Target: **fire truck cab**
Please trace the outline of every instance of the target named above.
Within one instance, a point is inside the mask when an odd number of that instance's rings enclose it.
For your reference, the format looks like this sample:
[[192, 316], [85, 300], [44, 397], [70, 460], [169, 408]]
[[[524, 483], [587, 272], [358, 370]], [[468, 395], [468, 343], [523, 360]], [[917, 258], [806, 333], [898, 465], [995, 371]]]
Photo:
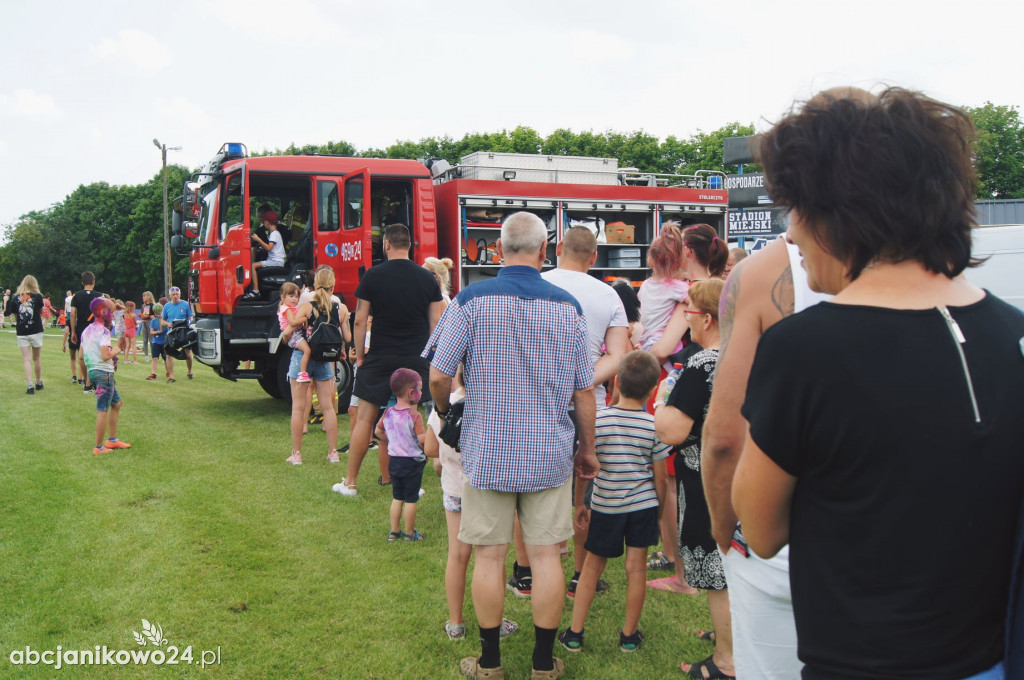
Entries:
[[[436, 256], [437, 244], [432, 179], [426, 167], [417, 161], [318, 156], [249, 157], [243, 144], [225, 144], [218, 154], [188, 183], [175, 216], [174, 249], [189, 256], [188, 297], [196, 312], [195, 357], [227, 379], [255, 378], [270, 396], [289, 399], [290, 391], [286, 375], [290, 350], [281, 340], [277, 315], [280, 287], [286, 280], [302, 284], [305, 275], [325, 263], [336, 272], [335, 292], [352, 311], [355, 303], [354, 293], [363, 272], [383, 260], [383, 227], [396, 222], [409, 226], [413, 241], [412, 258], [421, 263], [426, 256]], [[250, 236], [260, 226], [256, 211], [265, 206], [276, 213], [286, 249], [285, 267], [261, 267], [258, 273], [260, 299], [242, 300], [251, 283], [255, 253]], [[339, 362], [339, 392], [345, 392], [351, 380], [347, 362]]]

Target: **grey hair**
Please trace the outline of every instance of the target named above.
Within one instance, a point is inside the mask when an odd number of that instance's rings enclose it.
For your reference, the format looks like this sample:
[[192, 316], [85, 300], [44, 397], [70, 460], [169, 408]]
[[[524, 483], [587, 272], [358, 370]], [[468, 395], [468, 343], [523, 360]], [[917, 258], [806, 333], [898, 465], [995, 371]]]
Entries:
[[518, 212], [507, 217], [502, 226], [501, 233], [501, 242], [503, 251], [509, 254], [532, 253], [538, 252], [542, 244], [547, 242], [548, 234], [547, 229], [543, 221], [533, 213], [525, 212]]

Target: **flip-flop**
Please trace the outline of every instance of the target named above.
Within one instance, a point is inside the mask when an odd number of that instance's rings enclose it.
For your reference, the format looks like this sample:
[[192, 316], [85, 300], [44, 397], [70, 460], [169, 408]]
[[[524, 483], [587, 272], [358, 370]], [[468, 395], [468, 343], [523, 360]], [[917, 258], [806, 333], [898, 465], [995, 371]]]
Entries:
[[715, 632], [713, 629], [708, 631], [698, 631], [698, 639], [715, 644], [716, 640]]
[[699, 594], [700, 591], [695, 588], [690, 591], [683, 588], [678, 582], [675, 575], [653, 580], [646, 581], [647, 587], [658, 590], [682, 594], [692, 595]]
[[[713, 661], [713, 656], [709, 656], [704, 660], [691, 664], [689, 671], [683, 669], [683, 664], [680, 664], [680, 670], [691, 678], [711, 680], [735, 680], [736, 676], [727, 675], [722, 672]], [[705, 668], [709, 671], [707, 677], [702, 673]]]

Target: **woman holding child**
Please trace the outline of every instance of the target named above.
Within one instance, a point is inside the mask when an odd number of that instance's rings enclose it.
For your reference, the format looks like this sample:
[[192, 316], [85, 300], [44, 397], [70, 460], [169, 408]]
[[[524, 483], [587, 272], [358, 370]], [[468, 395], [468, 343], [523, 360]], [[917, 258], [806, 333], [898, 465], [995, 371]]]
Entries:
[[[329, 323], [340, 327], [347, 316], [347, 309], [342, 319], [342, 306], [331, 300], [335, 285], [335, 274], [331, 267], [323, 265], [316, 270], [314, 280], [314, 294], [312, 302], [304, 302], [300, 304], [292, 317], [290, 328], [282, 333], [282, 337], [298, 332], [309, 334], [311, 328], [306, 324], [318, 315], [329, 314]], [[311, 360], [307, 369], [320, 403], [323, 407], [324, 429], [327, 434], [329, 462], [339, 462], [339, 453], [337, 447], [338, 428], [336, 410], [332, 408], [335, 385], [333, 363]], [[292, 452], [286, 461], [294, 465], [302, 465], [301, 453], [303, 430], [309, 409], [307, 384], [298, 382], [303, 352], [296, 348], [292, 354], [288, 375], [291, 388], [292, 406], [290, 425], [292, 444]]]
[[701, 636], [715, 643], [715, 653], [697, 664], [682, 664], [681, 670], [695, 678], [730, 678], [735, 674], [732, 653], [731, 619], [722, 558], [710, 530], [710, 519], [701, 476], [701, 434], [710, 401], [713, 380], [721, 341], [718, 319], [719, 303], [724, 285], [720, 278], [695, 282], [689, 290], [684, 312], [688, 318], [691, 337], [702, 349], [690, 355], [672, 393], [664, 399], [665, 383], [660, 386], [655, 404], [655, 427], [661, 441], [676, 447], [675, 462], [679, 515], [679, 554], [688, 584], [708, 592], [708, 602], [714, 631]]

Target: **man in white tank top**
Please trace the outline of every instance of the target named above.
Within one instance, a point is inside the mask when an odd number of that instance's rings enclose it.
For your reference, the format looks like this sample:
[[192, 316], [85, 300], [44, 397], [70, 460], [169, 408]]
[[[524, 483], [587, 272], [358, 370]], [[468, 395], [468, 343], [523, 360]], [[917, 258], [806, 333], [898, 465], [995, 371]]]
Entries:
[[802, 665], [798, 659], [789, 580], [788, 545], [770, 560], [763, 560], [745, 547], [731, 500], [732, 480], [749, 427], [740, 413], [757, 344], [764, 331], [776, 322], [828, 297], [810, 290], [796, 247], [789, 247], [781, 236], [761, 251], [739, 263], [729, 277], [723, 292], [719, 316], [722, 340], [711, 403], [703, 432], [702, 471], [714, 536], [722, 553], [730, 596], [734, 657], [737, 676], [748, 680], [763, 678], [786, 680], [799, 677]]

